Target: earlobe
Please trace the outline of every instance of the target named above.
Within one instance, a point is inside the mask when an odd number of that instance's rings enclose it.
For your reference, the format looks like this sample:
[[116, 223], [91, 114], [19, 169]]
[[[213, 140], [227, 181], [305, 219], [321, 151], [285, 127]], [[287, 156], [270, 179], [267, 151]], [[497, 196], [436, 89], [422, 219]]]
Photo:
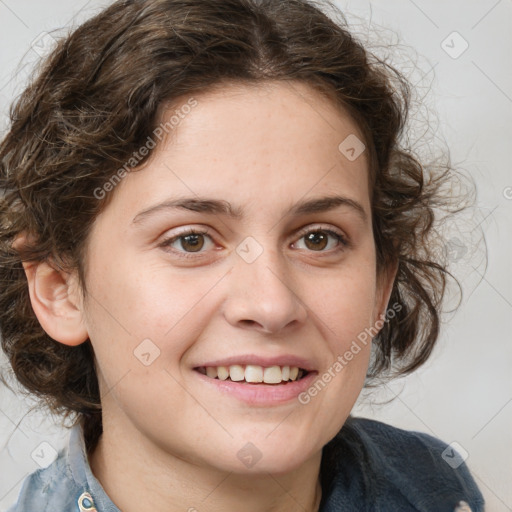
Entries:
[[76, 284], [76, 276], [54, 268], [48, 262], [24, 262], [23, 264], [27, 278], [32, 307], [42, 327], [50, 337], [63, 344], [73, 346], [79, 345], [88, 339], [88, 334], [83, 321], [83, 313], [78, 294], [78, 288]]

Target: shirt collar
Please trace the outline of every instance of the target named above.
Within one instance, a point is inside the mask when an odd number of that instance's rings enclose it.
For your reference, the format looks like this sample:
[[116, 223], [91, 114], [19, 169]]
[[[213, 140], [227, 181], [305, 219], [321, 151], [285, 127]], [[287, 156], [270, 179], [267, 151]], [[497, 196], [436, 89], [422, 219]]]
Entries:
[[93, 474], [88, 460], [83, 432], [81, 425], [77, 423], [71, 430], [68, 445], [68, 464], [74, 481], [82, 491], [77, 501], [78, 510], [83, 511], [96, 512], [121, 512], [108, 496], [100, 483]]

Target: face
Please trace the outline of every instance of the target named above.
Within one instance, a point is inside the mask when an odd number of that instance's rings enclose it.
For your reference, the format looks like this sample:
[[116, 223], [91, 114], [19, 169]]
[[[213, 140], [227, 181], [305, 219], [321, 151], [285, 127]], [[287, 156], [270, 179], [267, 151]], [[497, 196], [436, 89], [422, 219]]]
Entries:
[[[354, 121], [308, 87], [297, 83], [231, 87], [195, 96], [196, 103], [155, 150], [145, 168], [128, 174], [112, 193], [112, 200], [95, 221], [87, 246], [87, 290], [84, 321], [95, 352], [105, 420], [127, 436], [138, 437], [161, 451], [199, 465], [235, 472], [287, 472], [314, 458], [343, 425], [364, 383], [371, 343], [359, 343], [350, 360], [345, 356], [361, 333], [375, 324], [387, 301], [387, 287], [378, 283], [369, 198], [366, 152], [354, 159], [354, 151], [337, 148], [348, 136], [363, 138]], [[259, 458], [254, 468], [247, 465], [246, 454]], [[163, 123], [171, 118], [175, 110], [161, 113]]]

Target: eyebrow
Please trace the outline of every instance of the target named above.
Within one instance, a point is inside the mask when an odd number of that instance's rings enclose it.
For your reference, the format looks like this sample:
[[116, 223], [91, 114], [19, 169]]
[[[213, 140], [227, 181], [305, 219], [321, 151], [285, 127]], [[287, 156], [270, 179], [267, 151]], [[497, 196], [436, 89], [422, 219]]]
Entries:
[[[224, 200], [196, 197], [185, 197], [168, 200], [148, 208], [138, 213], [132, 221], [133, 225], [140, 222], [163, 210], [171, 210], [176, 209], [225, 216], [235, 219], [242, 219], [244, 215], [243, 207], [239, 206], [235, 206]], [[348, 207], [355, 211], [361, 219], [365, 222], [367, 221], [367, 215], [362, 205], [358, 202], [352, 199], [338, 195], [334, 195], [299, 201], [286, 214], [296, 216], [308, 214], [326, 212], [343, 206]]]

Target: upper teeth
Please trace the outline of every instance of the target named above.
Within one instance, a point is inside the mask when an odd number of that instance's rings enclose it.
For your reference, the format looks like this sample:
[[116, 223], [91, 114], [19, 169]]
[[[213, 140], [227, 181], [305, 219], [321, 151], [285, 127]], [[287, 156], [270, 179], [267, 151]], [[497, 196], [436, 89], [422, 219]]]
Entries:
[[206, 367], [205, 372], [208, 377], [213, 378], [217, 378], [221, 380], [225, 380], [229, 377], [233, 381], [244, 381], [254, 383], [262, 383], [275, 384], [289, 380], [294, 381], [301, 377], [304, 372], [297, 367], [283, 366], [278, 366], [264, 367], [256, 365], [232, 365], [230, 366]]

